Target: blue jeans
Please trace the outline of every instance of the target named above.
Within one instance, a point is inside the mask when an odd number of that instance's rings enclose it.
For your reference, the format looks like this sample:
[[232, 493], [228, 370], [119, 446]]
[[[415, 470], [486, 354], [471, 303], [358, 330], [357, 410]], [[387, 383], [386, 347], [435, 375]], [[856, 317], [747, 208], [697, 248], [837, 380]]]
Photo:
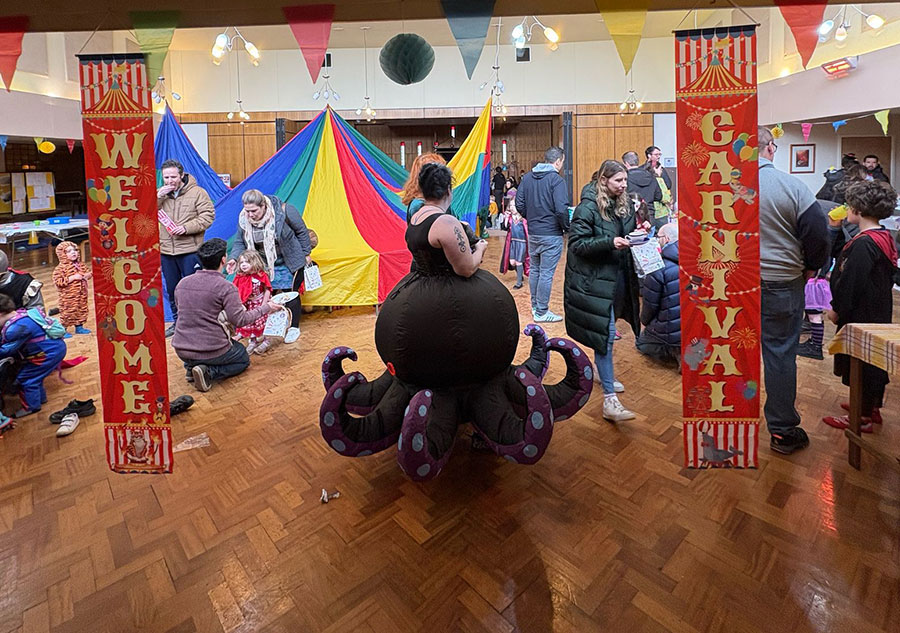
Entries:
[[528, 239], [528, 250], [530, 258], [530, 270], [529, 283], [531, 296], [532, 310], [538, 316], [545, 314], [548, 308], [554, 274], [562, 254], [563, 242], [563, 236], [530, 235]]
[[250, 364], [250, 359], [245, 347], [237, 341], [233, 341], [230, 349], [219, 356], [208, 359], [181, 359], [187, 373], [191, 372], [192, 368], [198, 365], [205, 365], [208, 369], [210, 378], [213, 382], [237, 375], [246, 370]]
[[201, 267], [199, 259], [195, 252], [183, 255], [161, 255], [161, 266], [166, 288], [166, 292], [173, 317], [173, 321], [177, 319], [177, 310], [175, 302], [175, 288], [180, 280], [192, 274]]
[[610, 395], [615, 393], [614, 384], [613, 351], [616, 329], [615, 318], [612, 306], [610, 310], [609, 333], [606, 353], [602, 354], [597, 350], [595, 350], [595, 362], [597, 370], [603, 389], [604, 395]]
[[801, 419], [795, 407], [796, 391], [796, 356], [802, 324], [805, 302], [805, 281], [802, 277], [788, 282], [761, 282], [761, 342], [766, 394], [764, 413], [770, 433], [781, 433], [800, 425]]

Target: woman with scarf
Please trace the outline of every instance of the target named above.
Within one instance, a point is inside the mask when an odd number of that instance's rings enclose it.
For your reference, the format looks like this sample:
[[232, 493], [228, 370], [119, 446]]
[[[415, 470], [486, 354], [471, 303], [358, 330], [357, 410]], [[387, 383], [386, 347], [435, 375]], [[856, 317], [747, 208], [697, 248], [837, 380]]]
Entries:
[[[242, 197], [243, 209], [240, 214], [227, 268], [233, 271], [238, 256], [247, 249], [253, 249], [260, 253], [275, 292], [298, 291], [304, 279], [304, 267], [312, 263], [310, 233], [296, 208], [274, 196], [267, 196], [258, 190], [252, 189], [245, 192]], [[285, 335], [284, 342], [288, 344], [295, 342], [300, 334], [299, 325], [301, 302], [299, 297], [285, 304], [292, 314], [291, 326]]]

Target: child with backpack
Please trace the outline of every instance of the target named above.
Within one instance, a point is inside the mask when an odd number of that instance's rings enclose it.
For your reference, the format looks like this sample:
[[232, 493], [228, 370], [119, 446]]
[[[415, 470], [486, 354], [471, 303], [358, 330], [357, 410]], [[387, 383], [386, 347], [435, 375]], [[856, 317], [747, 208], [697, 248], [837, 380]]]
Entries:
[[88, 289], [87, 282], [91, 277], [91, 273], [80, 260], [78, 249], [75, 243], [63, 240], [56, 248], [56, 252], [59, 262], [52, 275], [53, 281], [58, 290], [59, 300], [60, 321], [64, 329], [74, 325], [76, 334], [91, 334], [90, 330], [86, 329], [84, 325], [88, 318]]
[[44, 378], [57, 369], [64, 358], [67, 350], [63, 337], [65, 330], [59, 322], [46, 316], [39, 308], [17, 309], [12, 299], [5, 295], [0, 295], [0, 358], [20, 356], [24, 362], [17, 377], [21, 387], [22, 407], [13, 415], [17, 419], [37, 412], [47, 400], [46, 392], [43, 385]]

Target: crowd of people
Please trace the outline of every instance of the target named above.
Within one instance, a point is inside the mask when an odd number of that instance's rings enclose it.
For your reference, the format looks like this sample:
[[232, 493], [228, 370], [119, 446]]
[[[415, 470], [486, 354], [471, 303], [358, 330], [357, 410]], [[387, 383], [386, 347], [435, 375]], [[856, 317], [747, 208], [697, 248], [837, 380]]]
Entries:
[[[507, 231], [500, 272], [516, 271], [515, 291], [522, 288], [527, 274], [533, 319], [537, 323], [565, 322], [567, 335], [594, 352], [595, 378], [603, 392], [603, 418], [616, 423], [637, 417], [618, 400], [626, 387], [615, 378], [613, 353], [619, 319], [631, 326], [638, 351], [681, 370], [681, 336], [678, 225], [673, 219], [672, 179], [661, 162], [661, 151], [653, 145], [645, 150], [643, 164], [634, 150], [625, 153], [620, 160], [606, 160], [583, 187], [573, 208], [562, 172], [566, 157], [562, 149], [552, 146], [532, 169], [516, 178], [497, 167], [492, 183], [501, 227]], [[759, 128], [759, 170], [762, 352], [766, 391], [764, 411], [773, 450], [787, 455], [809, 444], [796, 405], [797, 354], [820, 359], [825, 317], [840, 327], [853, 322], [891, 322], [892, 288], [897, 279], [897, 250], [892, 235], [878, 223], [897, 208], [897, 196], [874, 155], [861, 162], [845, 155], [841, 169], [826, 172], [826, 184], [815, 197], [800, 180], [775, 168], [773, 161], [777, 147], [769, 129]], [[290, 310], [283, 341], [290, 344], [299, 338], [300, 290], [316, 239], [295, 207], [257, 190], [246, 190], [231, 247], [222, 239], [202, 239], [216, 215], [211, 199], [176, 160], [168, 160], [162, 165], [163, 185], [158, 191], [162, 264], [174, 322], [166, 333], [185, 368], [185, 379], [201, 391], [248, 368], [251, 353], [263, 354], [272, 344], [265, 334], [269, 314]], [[45, 314], [40, 283], [26, 273], [12, 270], [0, 252], [0, 358], [16, 360], [15, 372], [23, 403], [15, 418], [34, 414], [47, 399], [42, 380], [58, 367], [66, 355], [65, 337], [86, 333], [88, 268], [80, 261], [77, 245], [63, 241], [57, 248], [59, 263], [52, 277], [59, 292], [60, 323]], [[487, 242], [453, 216], [449, 171], [438, 154], [425, 154], [415, 159], [401, 196], [407, 207], [407, 244], [413, 254], [412, 274], [429, 259], [422, 254], [440, 251], [452, 273], [467, 278], [480, 268]], [[642, 229], [657, 237], [663, 266], [639, 278], [628, 235]], [[864, 432], [879, 421], [887, 373], [867, 365], [863, 393]], [[567, 251], [563, 288], [563, 316], [549, 310], [552, 287], [564, 247]], [[448, 180], [440, 204], [426, 200], [436, 178]], [[846, 357], [835, 357], [835, 373], [847, 383], [850, 365]], [[839, 429], [848, 427], [847, 415], [831, 415], [822, 421]], [[811, 332], [808, 342], [798, 344], [804, 326]], [[78, 423], [61, 425], [60, 434], [70, 433]], [[11, 423], [1, 416], [0, 431]]]

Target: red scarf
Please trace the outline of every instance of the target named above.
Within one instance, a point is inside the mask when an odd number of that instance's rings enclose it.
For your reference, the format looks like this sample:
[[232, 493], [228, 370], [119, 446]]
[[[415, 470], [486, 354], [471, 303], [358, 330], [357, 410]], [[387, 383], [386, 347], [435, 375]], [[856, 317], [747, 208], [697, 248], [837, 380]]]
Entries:
[[238, 289], [241, 302], [244, 303], [252, 293], [253, 289], [253, 279], [258, 280], [263, 287], [271, 292], [272, 288], [268, 275], [264, 272], [256, 272], [258, 273], [246, 274], [238, 273], [235, 277], [233, 283]]
[[845, 249], [851, 244], [861, 237], [866, 236], [870, 237], [872, 240], [888, 259], [892, 267], [897, 267], [898, 254], [893, 236], [887, 229], [873, 229], [862, 231], [851, 240], [844, 248]]

